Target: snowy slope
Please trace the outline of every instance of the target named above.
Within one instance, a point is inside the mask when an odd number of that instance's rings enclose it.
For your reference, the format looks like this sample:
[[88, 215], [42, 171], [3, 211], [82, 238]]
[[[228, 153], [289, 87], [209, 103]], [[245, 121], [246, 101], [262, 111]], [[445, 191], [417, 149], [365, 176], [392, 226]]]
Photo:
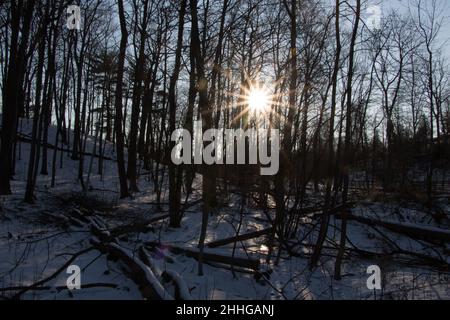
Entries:
[[[383, 297], [389, 299], [427, 299], [431, 298], [450, 299], [449, 274], [428, 267], [402, 262], [403, 257], [363, 258], [355, 256], [345, 260], [343, 266], [343, 280], [333, 281], [334, 259], [335, 251], [325, 249], [319, 267], [312, 273], [308, 268], [308, 260], [315, 233], [308, 234], [308, 227], [299, 231], [306, 236], [301, 245], [292, 245], [297, 257], [290, 257], [283, 251], [278, 265], [266, 265], [267, 247], [266, 236], [244, 242], [245, 248], [241, 243], [208, 250], [213, 253], [242, 256], [260, 260], [262, 271], [267, 271], [262, 278], [250, 274], [209, 265], [204, 266], [204, 276], [197, 276], [197, 261], [184, 255], [176, 255], [167, 250], [167, 245], [196, 249], [201, 223], [201, 202], [187, 210], [179, 230], [169, 228], [166, 221], [155, 223], [147, 233], [134, 233], [120, 239], [120, 244], [134, 254], [138, 245], [150, 241], [164, 244], [153, 253], [154, 268], [159, 272], [166, 270], [176, 271], [184, 280], [194, 299], [371, 299]], [[140, 192], [131, 199], [118, 200], [118, 180], [115, 161], [104, 161], [104, 177], [97, 175], [97, 160], [95, 159], [90, 179], [91, 189], [84, 195], [80, 194], [81, 188], [77, 180], [79, 162], [71, 160], [66, 152], [63, 156], [63, 169], [57, 167], [55, 188], [51, 188], [51, 162], [53, 150], [49, 149], [49, 176], [38, 175], [36, 195], [38, 200], [33, 206], [22, 202], [26, 184], [26, 174], [30, 145], [26, 143], [19, 143], [17, 148], [20, 153], [16, 163], [16, 174], [12, 183], [13, 196], [0, 197], [0, 296], [9, 297], [16, 291], [4, 288], [27, 286], [50, 275], [60, 267], [75, 253], [88, 246], [91, 235], [85, 228], [69, 225], [63, 228], [59, 222], [61, 217], [70, 217], [73, 210], [86, 209], [98, 213], [111, 227], [145, 220], [168, 212], [165, 204], [159, 209], [154, 204], [156, 198], [152, 183], [145, 174], [141, 176], [139, 182]], [[93, 287], [71, 292], [64, 288], [68, 274], [61, 272], [45, 285], [51, 287], [44, 290], [33, 290], [21, 297], [27, 299], [143, 299], [138, 288], [123, 272], [123, 265], [112, 261], [98, 251], [93, 250], [76, 258], [73, 263], [82, 268], [82, 284]], [[239, 212], [240, 197], [232, 194], [227, 204], [209, 219], [207, 242], [235, 235], [241, 220], [240, 234], [267, 228], [266, 215], [249, 203], [241, 219]], [[353, 213], [394, 221], [438, 228], [432, 221], [422, 221], [427, 215], [418, 208], [399, 208], [394, 204], [373, 203], [357, 206]], [[349, 222], [349, 236], [348, 247], [381, 253], [392, 250], [377, 231], [356, 222]], [[403, 250], [414, 250], [433, 256], [443, 255], [426, 244], [388, 231], [382, 233]], [[383, 272], [383, 291], [375, 292], [367, 288], [367, 267], [374, 264], [379, 265]], [[329, 239], [339, 239], [340, 220], [333, 220], [329, 233]], [[31, 121], [21, 120], [20, 128], [22, 135], [29, 136], [31, 132]], [[56, 131], [54, 127], [49, 128], [49, 142], [53, 143]], [[108, 144], [106, 155], [114, 159], [113, 146]], [[91, 137], [87, 142], [86, 152], [92, 152], [93, 145]], [[202, 197], [196, 191], [188, 201], [194, 201]], [[90, 160], [87, 155], [84, 168], [86, 178]], [[197, 177], [194, 185], [200, 191], [201, 177]], [[334, 241], [327, 241], [326, 246], [333, 247], [338, 244]], [[163, 192], [161, 202], [166, 203], [168, 194]], [[306, 217], [302, 220], [307, 227], [312, 220]]]

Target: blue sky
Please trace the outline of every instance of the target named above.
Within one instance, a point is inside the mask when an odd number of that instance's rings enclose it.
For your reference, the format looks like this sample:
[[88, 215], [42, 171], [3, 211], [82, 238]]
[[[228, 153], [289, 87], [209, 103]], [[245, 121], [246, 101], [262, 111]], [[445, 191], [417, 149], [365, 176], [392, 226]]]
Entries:
[[[441, 28], [441, 36], [439, 40], [441, 43], [445, 43], [445, 46], [443, 47], [444, 53], [448, 61], [450, 57], [450, 0], [437, 0], [438, 8], [438, 14], [445, 18], [447, 20], [445, 25]], [[379, 4], [383, 12], [389, 11], [391, 8], [406, 12], [408, 10], [408, 5], [412, 0], [367, 0], [369, 4], [373, 3], [374, 5]], [[423, 0], [423, 5], [430, 5], [432, 1], [430, 0]]]

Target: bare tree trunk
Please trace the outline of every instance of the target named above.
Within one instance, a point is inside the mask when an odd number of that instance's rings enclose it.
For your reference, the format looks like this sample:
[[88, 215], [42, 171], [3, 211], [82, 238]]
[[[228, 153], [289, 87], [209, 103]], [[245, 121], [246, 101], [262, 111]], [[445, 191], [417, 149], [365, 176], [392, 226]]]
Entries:
[[[212, 124], [212, 115], [210, 111], [210, 103], [208, 97], [208, 82], [205, 75], [204, 64], [204, 58], [201, 53], [199, 30], [198, 25], [197, 0], [191, 0], [190, 5], [192, 24], [192, 48], [196, 62], [199, 98], [199, 110], [201, 114], [203, 125], [203, 130], [210, 128]], [[213, 200], [211, 196], [211, 188], [214, 184], [210, 166], [204, 166], [202, 171], [203, 171], [202, 187], [203, 193], [202, 224], [199, 242], [199, 262], [198, 271], [199, 275], [203, 275], [203, 252], [207, 229], [208, 221], [208, 215], [211, 214], [213, 207]]]
[[[143, 8], [142, 22], [139, 27], [140, 29], [140, 41], [138, 54], [134, 74], [134, 82], [132, 101], [132, 108], [128, 148], [128, 166], [127, 175], [129, 182], [129, 187], [132, 192], [138, 192], [139, 190], [137, 183], [137, 142], [140, 107], [142, 92], [142, 83], [144, 75], [145, 57], [145, 46], [147, 35], [147, 27], [149, 18], [148, 13], [148, 0], [144, 0], [142, 4]], [[136, 13], [136, 25], [138, 25], [138, 16]], [[137, 11], [137, 7], [133, 9]]]
[[[184, 20], [185, 20], [186, 6], [187, 0], [182, 0], [179, 12], [177, 43], [175, 54], [175, 64], [172, 76], [170, 80], [169, 89], [169, 134], [172, 134], [176, 128], [176, 111], [177, 107], [176, 98], [176, 86], [179, 76], [181, 64], [181, 53], [183, 42]], [[169, 204], [170, 226], [174, 228], [179, 228], [181, 223], [180, 209], [181, 193], [181, 188], [182, 166], [177, 167], [170, 158], [170, 154], [168, 154], [167, 158], [169, 162]], [[176, 142], [171, 140], [169, 144], [168, 153], [175, 147]]]
[[[349, 177], [349, 172], [352, 156], [351, 154], [352, 150], [352, 105], [352, 88], [354, 72], [354, 63], [355, 49], [358, 32], [361, 9], [361, 0], [356, 0], [355, 21], [350, 46], [347, 86], [347, 97], [346, 120], [346, 127], [344, 151], [343, 176], [344, 182], [342, 198], [344, 206], [346, 204], [348, 199]], [[346, 214], [344, 214], [341, 224], [341, 231], [340, 246], [335, 265], [335, 272], [334, 277], [337, 281], [341, 279], [341, 266], [345, 250], [347, 231], [347, 221]]]
[[35, 99], [33, 115], [33, 121], [31, 142], [28, 166], [27, 181], [24, 201], [28, 203], [34, 203], [34, 190], [35, 186], [34, 182], [34, 172], [35, 162], [39, 162], [39, 148], [38, 131], [41, 115], [41, 104], [42, 82], [45, 53], [45, 37], [48, 15], [49, 6], [47, 2], [44, 18], [40, 28], [38, 35], [40, 38], [38, 48], [38, 56], [36, 80]]
[[[289, 157], [289, 155], [292, 150], [292, 127], [295, 113], [295, 109], [297, 98], [296, 94], [298, 73], [297, 68], [297, 0], [290, 0], [290, 6], [286, 0], [283, 1], [283, 2], [290, 18], [290, 72], [289, 97], [289, 104], [288, 113], [283, 133], [283, 141], [280, 156], [280, 167], [278, 172], [275, 177], [275, 197], [276, 213], [271, 243], [277, 234], [280, 243], [283, 242], [285, 211], [285, 177], [291, 168], [291, 163]], [[281, 243], [279, 249], [279, 254], [281, 251]], [[270, 257], [272, 252], [268, 252]], [[269, 251], [273, 251], [271, 247]]]
[[[13, 173], [12, 168], [13, 145], [15, 140], [17, 128], [17, 121], [19, 106], [19, 99], [22, 99], [19, 88], [24, 84], [20, 83], [22, 78], [21, 73], [25, 72], [24, 67], [30, 29], [32, 17], [36, 0], [28, 0], [25, 4], [23, 0], [19, 0], [11, 3], [11, 25], [12, 27], [8, 69], [3, 96], [3, 109], [0, 154], [0, 195], [4, 195], [11, 194], [10, 179]], [[22, 29], [20, 28], [22, 15], [23, 17]]]
[[327, 234], [329, 222], [329, 214], [331, 199], [331, 195], [334, 172], [334, 137], [335, 115], [336, 109], [337, 87], [338, 76], [340, 65], [341, 48], [340, 33], [340, 0], [336, 0], [335, 17], [336, 48], [334, 67], [332, 82], [332, 95], [329, 131], [328, 144], [328, 156], [329, 154], [328, 162], [326, 191], [322, 216], [321, 224], [317, 241], [314, 248], [310, 263], [310, 269], [312, 270], [316, 267], [321, 254], [321, 251]]
[[125, 198], [129, 196], [125, 167], [124, 152], [124, 136], [122, 124], [122, 107], [123, 83], [124, 67], [128, 33], [126, 27], [125, 12], [124, 14], [123, 0], [118, 0], [118, 5], [120, 21], [121, 33], [120, 49], [119, 54], [118, 63], [117, 80], [115, 96], [115, 131], [116, 137], [117, 159], [118, 168], [120, 184], [120, 197]]

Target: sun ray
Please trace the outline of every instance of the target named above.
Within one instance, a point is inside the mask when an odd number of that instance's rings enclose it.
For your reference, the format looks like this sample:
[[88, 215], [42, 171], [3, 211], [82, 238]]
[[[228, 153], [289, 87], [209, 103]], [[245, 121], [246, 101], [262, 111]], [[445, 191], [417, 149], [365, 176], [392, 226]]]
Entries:
[[270, 103], [270, 99], [269, 95], [265, 91], [258, 88], [252, 88], [248, 94], [247, 101], [249, 108], [249, 110], [254, 112], [256, 113], [260, 113], [265, 112], [267, 108], [268, 108]]
[[286, 102], [280, 94], [280, 87], [284, 82], [285, 78], [279, 78], [271, 82], [260, 82], [253, 80], [246, 74], [244, 74], [244, 85], [241, 86], [238, 93], [235, 91], [225, 93], [225, 95], [232, 98], [233, 102], [228, 105], [227, 108], [238, 112], [232, 118], [232, 123], [236, 123], [242, 118], [246, 117], [249, 122], [257, 121], [257, 123], [264, 123], [267, 119], [271, 124], [275, 119], [279, 119], [283, 109], [286, 105]]

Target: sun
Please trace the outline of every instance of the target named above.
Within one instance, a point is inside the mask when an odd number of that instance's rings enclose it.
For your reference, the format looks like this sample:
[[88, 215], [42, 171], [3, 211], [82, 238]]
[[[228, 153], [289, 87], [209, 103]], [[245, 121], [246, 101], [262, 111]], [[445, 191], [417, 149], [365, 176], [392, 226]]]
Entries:
[[229, 107], [236, 108], [239, 110], [238, 114], [234, 117], [233, 121], [236, 122], [243, 118], [250, 119], [258, 121], [258, 123], [263, 122], [267, 119], [271, 121], [273, 113], [275, 117], [278, 109], [274, 109], [274, 107], [282, 106], [281, 97], [280, 95], [276, 93], [276, 87], [278, 83], [257, 82], [257, 81], [248, 79], [244, 85], [240, 89], [238, 94], [232, 92], [228, 93], [231, 97], [235, 98], [237, 103]]
[[251, 88], [248, 93], [247, 102], [248, 102], [248, 106], [251, 111], [258, 112], [263, 112], [268, 108], [270, 103], [270, 99], [268, 93], [263, 90], [259, 88]]

